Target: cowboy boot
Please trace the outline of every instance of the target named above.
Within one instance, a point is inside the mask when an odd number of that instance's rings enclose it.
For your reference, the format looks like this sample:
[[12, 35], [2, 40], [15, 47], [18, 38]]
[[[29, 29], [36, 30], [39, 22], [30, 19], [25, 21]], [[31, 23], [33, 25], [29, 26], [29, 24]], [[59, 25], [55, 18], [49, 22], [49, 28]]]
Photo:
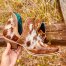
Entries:
[[[13, 17], [12, 15], [10, 19], [9, 18], [6, 24], [5, 25], [3, 32], [4, 37], [6, 37], [6, 38], [11, 40], [12, 41], [17, 41], [20, 37], [20, 36], [22, 33], [22, 21], [20, 15], [16, 13], [13, 13]], [[15, 46], [13, 48], [17, 47], [17, 44], [15, 44], [12, 42], [10, 42], [12, 46]]]
[[[25, 36], [25, 42], [24, 42], [25, 44], [24, 45], [31, 52], [35, 54], [47, 54], [47, 53], [54, 53], [54, 52], [57, 52], [59, 49], [58, 47], [53, 47], [53, 46], [48, 45], [48, 44], [44, 43], [42, 39], [45, 39], [46, 37], [44, 31], [40, 29], [37, 34], [37, 32], [36, 29], [33, 28], [37, 28], [35, 27], [35, 23], [32, 21], [33, 19], [28, 18], [26, 21], [25, 24], [24, 24], [25, 26], [24, 26], [24, 29], [25, 29], [23, 34], [25, 34], [26, 31], [26, 36], [24, 35]], [[44, 36], [40, 36], [44, 34]], [[43, 28], [45, 30], [45, 27]], [[28, 23], [30, 24], [28, 25]], [[32, 28], [30, 29], [30, 27]], [[42, 33], [40, 34], [40, 33]], [[30, 21], [30, 22], [29, 21]], [[37, 23], [38, 24], [38, 23]], [[41, 23], [40, 23], [41, 24]], [[34, 26], [34, 27], [33, 26]], [[38, 27], [38, 26], [37, 27]], [[40, 26], [41, 27], [41, 26]]]

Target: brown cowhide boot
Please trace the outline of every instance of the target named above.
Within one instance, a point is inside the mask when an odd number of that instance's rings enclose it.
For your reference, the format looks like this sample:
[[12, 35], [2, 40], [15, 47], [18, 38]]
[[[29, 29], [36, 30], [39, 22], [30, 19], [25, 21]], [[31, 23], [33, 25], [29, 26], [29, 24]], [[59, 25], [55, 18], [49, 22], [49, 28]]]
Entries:
[[46, 38], [45, 29], [45, 25], [43, 24], [44, 23], [39, 20], [35, 20], [34, 18], [29, 18], [31, 17], [27, 18], [24, 24], [23, 29], [24, 30], [22, 34], [22, 39], [20, 40], [24, 39], [24, 47], [32, 53], [35, 54], [45, 54], [57, 52], [59, 49], [58, 47], [52, 46], [46, 43], [45, 42]]

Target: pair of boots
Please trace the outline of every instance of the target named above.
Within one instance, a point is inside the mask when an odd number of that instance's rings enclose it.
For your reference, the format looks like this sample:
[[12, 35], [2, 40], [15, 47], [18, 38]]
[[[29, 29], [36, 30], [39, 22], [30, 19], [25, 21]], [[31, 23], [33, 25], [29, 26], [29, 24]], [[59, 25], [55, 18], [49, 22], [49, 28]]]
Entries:
[[36, 20], [33, 18], [28, 18], [26, 19], [24, 25], [23, 23], [23, 28], [22, 25], [22, 21], [20, 15], [16, 13], [13, 13], [13, 15], [8, 21], [5, 25], [4, 32], [3, 30], [3, 35], [7, 38], [16, 42], [17, 41], [22, 44], [22, 41], [24, 46], [24, 47], [31, 52], [35, 54], [44, 54], [57, 52], [59, 50], [58, 47], [54, 47], [44, 42], [46, 42], [45, 26], [43, 22], [42, 21], [42, 24], [40, 20]]

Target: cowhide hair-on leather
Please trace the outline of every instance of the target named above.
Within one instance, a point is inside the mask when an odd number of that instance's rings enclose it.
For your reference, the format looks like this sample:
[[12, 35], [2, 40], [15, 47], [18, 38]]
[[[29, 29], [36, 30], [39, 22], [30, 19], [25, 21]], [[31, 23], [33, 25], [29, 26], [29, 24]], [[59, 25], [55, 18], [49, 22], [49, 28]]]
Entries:
[[7, 38], [12, 40], [17, 41], [19, 37], [15, 35], [14, 31], [14, 27], [15, 25], [13, 21], [13, 18], [9, 18], [11, 19], [8, 19], [7, 23], [6, 23], [3, 31], [3, 35]]

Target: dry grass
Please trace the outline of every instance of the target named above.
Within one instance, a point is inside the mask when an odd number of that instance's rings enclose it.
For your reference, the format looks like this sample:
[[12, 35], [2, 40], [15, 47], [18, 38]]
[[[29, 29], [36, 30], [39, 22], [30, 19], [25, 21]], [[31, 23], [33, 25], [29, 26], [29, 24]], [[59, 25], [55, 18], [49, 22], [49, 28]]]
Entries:
[[[15, 0], [17, 1], [13, 0], [9, 0], [7, 4], [8, 5], [6, 5], [4, 0], [1, 0], [0, 5], [0, 11], [1, 9], [0, 13], [3, 15], [0, 15], [1, 19], [0, 17], [0, 22], [3, 22], [7, 20], [6, 16], [7, 18], [10, 14], [9, 9], [9, 4], [10, 6], [11, 7], [13, 11], [20, 13], [21, 17], [22, 15], [23, 23], [27, 17], [32, 17], [39, 18], [47, 23], [61, 22], [62, 21], [62, 17], [60, 12], [59, 12], [57, 0]], [[2, 11], [2, 12], [1, 13], [1, 11]]]

